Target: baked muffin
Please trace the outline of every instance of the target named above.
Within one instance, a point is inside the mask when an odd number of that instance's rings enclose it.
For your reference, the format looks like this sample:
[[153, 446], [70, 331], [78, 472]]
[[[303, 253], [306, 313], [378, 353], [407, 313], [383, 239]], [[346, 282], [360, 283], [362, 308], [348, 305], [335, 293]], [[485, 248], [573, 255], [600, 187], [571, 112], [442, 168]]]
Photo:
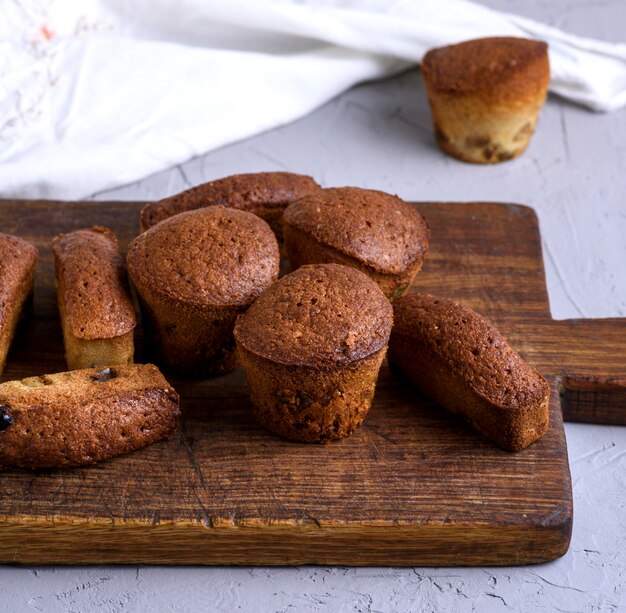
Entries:
[[88, 465], [127, 453], [172, 435], [176, 427], [179, 414], [179, 396], [154, 365], [123, 365], [101, 369], [88, 369], [35, 377], [0, 384], [0, 466], [13, 466], [32, 469], [41, 468], [62, 468]]
[[389, 360], [426, 394], [450, 411], [464, 417], [473, 427], [505, 449], [515, 452], [524, 449], [547, 431], [549, 416], [548, 406], [550, 391], [546, 380], [528, 365], [510, 346], [491, 322], [469, 308], [449, 300], [424, 294], [411, 294], [394, 302], [394, 325], [389, 345]]
[[261, 295], [246, 313], [238, 317], [234, 332], [241, 361], [246, 373], [255, 413], [260, 423], [272, 432], [292, 440], [323, 443], [342, 438], [352, 433], [363, 420], [372, 403], [379, 369], [385, 354], [392, 323], [392, 307], [376, 284], [354, 268], [333, 264], [305, 266], [284, 277]]
[[24, 305], [33, 291], [34, 275], [38, 252], [34, 246], [20, 238], [0, 233], [0, 376], [3, 371], [8, 351], [16, 330]]
[[148, 204], [141, 211], [140, 218], [142, 231], [175, 214], [212, 205], [220, 205], [243, 210], [256, 214], [268, 222], [280, 241], [282, 237], [281, 219], [284, 208], [293, 201], [317, 191], [321, 188], [311, 177], [287, 172], [262, 172], [234, 175], [205, 183], [163, 200]]
[[392, 300], [403, 294], [410, 285], [421, 267], [429, 245], [429, 229], [422, 215], [412, 206], [397, 197], [378, 191], [350, 187], [325, 189], [291, 204], [284, 212], [284, 232], [286, 249], [293, 270], [304, 264], [335, 263], [351, 266], [366, 274], [377, 283], [388, 298]]
[[534, 131], [538, 116], [546, 97], [550, 76], [547, 46], [544, 42], [520, 38], [498, 37], [472, 40], [458, 44], [430, 50], [423, 59], [421, 68], [429, 99], [437, 142], [444, 152], [463, 161], [479, 163], [497, 163], [517, 157], [525, 150]]
[[180, 214], [163, 221], [136, 238], [129, 247], [127, 261], [130, 277], [138, 292], [142, 309], [148, 320], [148, 338], [152, 343], [162, 363], [183, 374], [197, 376], [226, 373], [235, 367], [235, 347], [232, 333], [236, 316], [247, 308], [257, 296], [277, 279], [279, 268], [279, 254], [276, 238], [267, 223], [252, 213], [221, 206], [214, 206]]
[[125, 266], [119, 253], [117, 237], [105, 227], [93, 227], [57, 236], [52, 241], [57, 283], [57, 297], [63, 332], [67, 365], [70, 370], [132, 363], [134, 355], [134, 329], [136, 325], [136, 318], [129, 290]]

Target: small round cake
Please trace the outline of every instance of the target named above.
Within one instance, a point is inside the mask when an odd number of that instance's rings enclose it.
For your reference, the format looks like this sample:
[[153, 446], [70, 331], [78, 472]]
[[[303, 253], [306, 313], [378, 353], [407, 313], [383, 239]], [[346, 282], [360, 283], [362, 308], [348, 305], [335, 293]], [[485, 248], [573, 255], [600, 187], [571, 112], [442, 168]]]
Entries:
[[391, 301], [405, 292], [420, 269], [429, 245], [429, 229], [422, 215], [412, 206], [397, 197], [383, 192], [350, 187], [325, 189], [294, 202], [285, 211], [283, 220], [285, 243], [292, 270], [305, 264], [336, 263], [351, 266], [365, 273], [377, 283]]
[[497, 163], [517, 157], [525, 150], [533, 134], [538, 117], [545, 100], [550, 77], [549, 63], [546, 43], [535, 40], [508, 37], [471, 40], [458, 44], [430, 50], [423, 59], [421, 67], [429, 99], [437, 142], [443, 151], [460, 160], [477, 163]]
[[333, 264], [304, 266], [284, 277], [262, 294], [246, 312], [238, 317], [234, 333], [241, 362], [245, 370], [256, 415], [261, 424], [274, 433], [293, 440], [324, 443], [345, 437], [352, 433], [363, 420], [372, 403], [379, 369], [385, 355], [393, 320], [392, 307], [378, 286], [365, 275], [354, 268]]
[[127, 258], [129, 274], [140, 298], [142, 309], [148, 320], [147, 336], [164, 364], [181, 373], [192, 376], [219, 374], [232, 370], [236, 364], [232, 332], [237, 315], [242, 312], [268, 287], [278, 278], [279, 256], [276, 238], [266, 222], [252, 213], [216, 206], [180, 214], [164, 221], [134, 239], [129, 248]]

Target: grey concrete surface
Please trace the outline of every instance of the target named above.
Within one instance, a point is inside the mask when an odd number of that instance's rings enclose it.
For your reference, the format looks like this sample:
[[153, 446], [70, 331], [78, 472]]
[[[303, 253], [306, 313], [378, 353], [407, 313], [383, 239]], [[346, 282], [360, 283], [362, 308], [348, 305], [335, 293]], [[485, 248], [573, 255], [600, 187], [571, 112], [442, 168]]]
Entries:
[[[529, 150], [521, 159], [492, 167], [468, 166], [440, 154], [431, 135], [430, 119], [420, 75], [416, 69], [387, 81], [359, 86], [300, 121], [212, 153], [129, 186], [93, 196], [98, 199], [156, 199], [210, 179], [238, 172], [280, 168], [312, 174], [324, 185], [358, 185], [391, 191], [411, 200], [487, 200], [526, 203], [534, 207], [539, 215], [552, 313], [556, 318], [626, 316], [626, 111], [599, 116], [550, 97]], [[368, 569], [311, 567], [291, 568], [45, 567], [0, 567], [0, 612], [139, 611], [521, 611], [615, 612], [626, 609], [626, 428], [570, 424], [566, 426], [574, 492], [575, 518], [571, 550], [560, 560], [540, 566], [512, 568]], [[620, 0], [532, 0], [525, 2], [490, 0], [484, 4], [530, 16], [579, 34], [622, 43], [626, 38], [626, 3]]]

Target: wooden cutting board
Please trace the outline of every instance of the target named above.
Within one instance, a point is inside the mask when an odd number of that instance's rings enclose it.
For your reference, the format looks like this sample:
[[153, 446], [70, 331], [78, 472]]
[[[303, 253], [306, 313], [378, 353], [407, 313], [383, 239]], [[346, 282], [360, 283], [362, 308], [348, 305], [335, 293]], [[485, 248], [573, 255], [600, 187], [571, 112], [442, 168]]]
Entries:
[[[555, 322], [550, 319], [536, 215], [528, 208], [514, 205], [429, 203], [417, 205], [432, 226], [432, 250], [416, 283], [416, 289], [458, 298], [492, 318], [519, 351], [552, 382], [549, 432], [523, 453], [504, 452], [392, 376], [384, 364], [373, 408], [360, 429], [349, 439], [325, 446], [298, 444], [281, 440], [261, 429], [250, 416], [246, 382], [241, 372], [203, 382], [170, 379], [180, 393], [183, 416], [176, 438], [90, 468], [33, 472], [6, 470], [0, 473], [0, 562], [30, 563], [305, 564], [378, 565], [506, 565], [542, 562], [562, 556], [568, 548], [572, 524], [572, 497], [561, 405], [569, 418], [623, 424], [625, 414], [626, 334], [620, 320]], [[2, 380], [65, 370], [62, 341], [55, 302], [50, 238], [57, 233], [97, 224], [113, 228], [125, 246], [138, 230], [139, 203], [65, 203], [1, 201], [0, 230], [32, 240], [40, 250], [34, 307], [16, 339]]]

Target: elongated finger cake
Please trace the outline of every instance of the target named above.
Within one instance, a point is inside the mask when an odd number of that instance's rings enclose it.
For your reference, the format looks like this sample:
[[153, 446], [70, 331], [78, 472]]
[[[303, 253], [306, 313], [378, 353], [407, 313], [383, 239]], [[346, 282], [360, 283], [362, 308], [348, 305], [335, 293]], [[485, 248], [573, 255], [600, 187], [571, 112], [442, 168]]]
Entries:
[[549, 419], [548, 406], [550, 390], [546, 380], [517, 354], [491, 322], [467, 307], [449, 300], [425, 294], [410, 294], [394, 302], [394, 324], [389, 345], [389, 360], [403, 372], [414, 385], [449, 411], [462, 416], [477, 430], [503, 448], [512, 451], [522, 450], [539, 438], [547, 431]]
[[149, 365], [124, 365], [99, 369], [87, 369], [34, 377], [0, 384], [0, 466], [11, 466], [31, 469], [44, 468], [64, 468], [88, 465], [130, 452], [170, 436], [175, 432], [179, 414], [179, 396], [155, 366]]
[[282, 230], [281, 219], [283, 211], [290, 203], [304, 196], [318, 191], [320, 187], [312, 177], [288, 172], [260, 172], [234, 175], [205, 183], [159, 201], [147, 204], [140, 213], [141, 230], [143, 231], [176, 214], [209, 206], [218, 205], [243, 210], [257, 215], [268, 223], [277, 236], [278, 240], [282, 242]]
[[33, 290], [34, 275], [37, 258], [37, 249], [32, 245], [23, 239], [9, 235], [0, 233], [0, 375], [2, 374], [9, 348], [13, 339], [24, 306]]
[[134, 329], [136, 325], [136, 318], [130, 294], [124, 262], [119, 252], [117, 237], [105, 227], [93, 227], [57, 236], [52, 242], [57, 282], [57, 297], [63, 333], [67, 365], [70, 370], [132, 363], [134, 358]]

